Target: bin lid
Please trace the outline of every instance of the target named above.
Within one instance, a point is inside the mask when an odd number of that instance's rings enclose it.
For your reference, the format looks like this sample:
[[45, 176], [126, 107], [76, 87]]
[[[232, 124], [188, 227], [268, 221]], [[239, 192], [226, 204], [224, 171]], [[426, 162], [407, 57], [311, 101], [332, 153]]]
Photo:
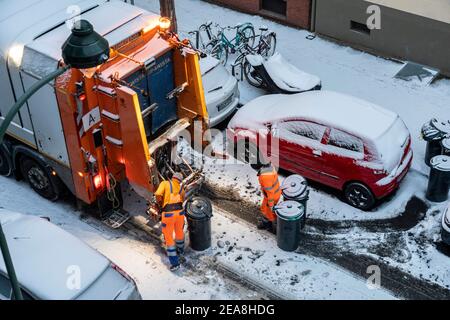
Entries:
[[443, 120], [433, 119], [433, 124], [435, 128], [439, 130], [443, 133], [446, 134], [450, 134], [450, 120]]
[[305, 213], [305, 211], [304, 207], [301, 203], [294, 201], [285, 201], [276, 206], [276, 212], [278, 216], [279, 217], [284, 220], [293, 221], [300, 219]]
[[206, 219], [208, 219], [212, 217], [212, 207], [211, 203], [208, 199], [201, 197], [196, 197], [187, 203], [186, 212], [187, 216], [193, 219], [201, 220]]
[[450, 133], [450, 123], [447, 122], [449, 121], [443, 121], [436, 119], [431, 119], [431, 120], [423, 125], [422, 130], [422, 134], [423, 138], [427, 141], [440, 140], [446, 137], [445, 136], [445, 135]]
[[440, 155], [432, 158], [430, 163], [432, 168], [437, 170], [446, 172], [450, 172], [450, 156]]
[[307, 190], [308, 186], [308, 184], [305, 178], [299, 175], [292, 175], [290, 176], [284, 180], [282, 185], [283, 195], [289, 198], [297, 198], [304, 194]]
[[448, 139], [444, 139], [442, 142], [442, 146], [445, 147], [443, 148], [450, 151], [450, 138], [446, 138]]

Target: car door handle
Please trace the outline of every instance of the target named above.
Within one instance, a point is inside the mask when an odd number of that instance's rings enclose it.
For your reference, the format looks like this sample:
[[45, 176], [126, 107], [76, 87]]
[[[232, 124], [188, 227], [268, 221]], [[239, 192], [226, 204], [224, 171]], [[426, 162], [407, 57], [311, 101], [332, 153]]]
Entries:
[[312, 152], [314, 156], [319, 157], [321, 157], [323, 153], [321, 152], [323, 151], [317, 150], [313, 150]]

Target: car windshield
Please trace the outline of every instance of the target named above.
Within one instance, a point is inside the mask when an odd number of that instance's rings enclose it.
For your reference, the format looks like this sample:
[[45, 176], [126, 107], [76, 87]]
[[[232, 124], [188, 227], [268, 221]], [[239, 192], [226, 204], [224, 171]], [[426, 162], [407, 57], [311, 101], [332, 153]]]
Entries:
[[396, 168], [400, 163], [402, 159], [404, 152], [403, 152], [407, 142], [409, 136], [409, 132], [406, 126], [403, 121], [399, 117], [389, 129], [379, 138], [375, 142], [380, 160], [382, 161], [387, 171], [390, 172]]

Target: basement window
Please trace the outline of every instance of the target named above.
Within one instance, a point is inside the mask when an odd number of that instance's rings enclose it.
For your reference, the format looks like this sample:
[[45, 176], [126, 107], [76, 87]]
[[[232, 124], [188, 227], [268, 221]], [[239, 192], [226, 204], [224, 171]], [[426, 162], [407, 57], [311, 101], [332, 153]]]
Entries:
[[350, 29], [353, 31], [367, 35], [370, 35], [371, 31], [366, 24], [360, 23], [352, 20], [350, 25]]

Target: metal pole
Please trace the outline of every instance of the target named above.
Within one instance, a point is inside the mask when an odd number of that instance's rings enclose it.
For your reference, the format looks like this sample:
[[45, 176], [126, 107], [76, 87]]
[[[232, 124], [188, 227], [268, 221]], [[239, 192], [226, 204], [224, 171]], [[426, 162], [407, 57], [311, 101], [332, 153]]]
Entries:
[[164, 17], [168, 17], [171, 21], [171, 31], [177, 33], [177, 22], [175, 5], [174, 0], [160, 0], [160, 8], [161, 16]]
[[[31, 96], [48, 83], [64, 73], [71, 67], [66, 66], [55, 71], [37, 82], [26, 92], [18, 100], [11, 109], [3, 121], [0, 127], [0, 145], [3, 143], [4, 137], [9, 126], [21, 108]], [[19, 300], [23, 300], [22, 294], [13, 263], [7, 243], [6, 237], [3, 231], [3, 229], [0, 222], [0, 247], [6, 267], [8, 275], [14, 295], [14, 299]]]

